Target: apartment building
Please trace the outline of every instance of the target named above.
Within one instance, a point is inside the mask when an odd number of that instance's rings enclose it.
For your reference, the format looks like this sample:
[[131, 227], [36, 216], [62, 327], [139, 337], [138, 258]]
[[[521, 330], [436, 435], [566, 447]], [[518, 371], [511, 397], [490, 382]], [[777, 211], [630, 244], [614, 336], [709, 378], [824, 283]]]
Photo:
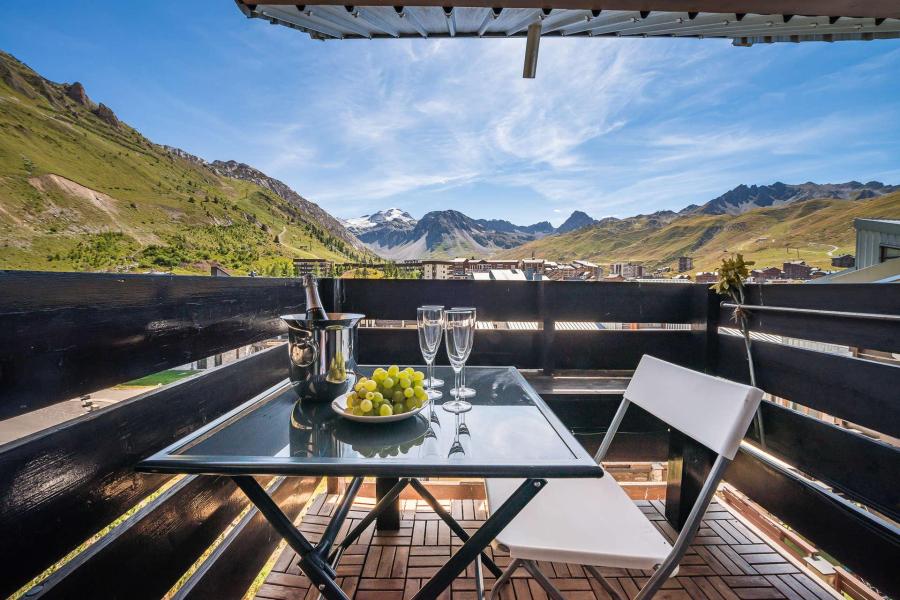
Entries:
[[422, 278], [432, 280], [446, 280], [454, 278], [454, 271], [456, 264], [454, 261], [444, 260], [424, 260], [421, 262], [422, 274]]
[[630, 262], [625, 263], [613, 263], [610, 267], [610, 273], [616, 275], [620, 275], [626, 279], [634, 279], [643, 277], [645, 273], [643, 265]]

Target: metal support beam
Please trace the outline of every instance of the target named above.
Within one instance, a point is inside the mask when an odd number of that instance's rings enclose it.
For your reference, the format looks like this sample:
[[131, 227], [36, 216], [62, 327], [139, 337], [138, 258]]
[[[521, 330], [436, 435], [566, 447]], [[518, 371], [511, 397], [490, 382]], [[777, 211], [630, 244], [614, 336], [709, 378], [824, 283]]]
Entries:
[[359, 7], [350, 7], [349, 13], [355, 18], [366, 24], [383, 32], [395, 38], [399, 38], [399, 33], [396, 28], [380, 16], [373, 10], [369, 8]]
[[457, 31], [456, 20], [455, 16], [454, 7], [444, 7], [444, 12], [445, 18], [447, 22], [448, 32], [451, 37], [455, 37]]
[[508, 37], [517, 33], [528, 27], [535, 22], [539, 22], [543, 19], [541, 10], [536, 9], [528, 11], [528, 12], [505, 31], [505, 35]]
[[535, 79], [541, 32], [541, 26], [540, 22], [536, 22], [529, 25], [528, 30], [526, 45], [523, 73], [523, 78]]
[[483, 36], [490, 24], [498, 18], [502, 12], [503, 8], [489, 8], [477, 32], [479, 37]]
[[406, 19], [415, 30], [424, 38], [428, 38], [428, 32], [418, 19], [413, 12], [412, 12], [406, 7], [400, 6], [395, 8], [395, 10], [401, 19]]
[[302, 29], [310, 31], [336, 39], [343, 39], [343, 35], [340, 31], [309, 18], [302, 13], [295, 15], [287, 16], [280, 13], [276, 14], [263, 10], [258, 13], [274, 22], [272, 23], [281, 22], [286, 23]]

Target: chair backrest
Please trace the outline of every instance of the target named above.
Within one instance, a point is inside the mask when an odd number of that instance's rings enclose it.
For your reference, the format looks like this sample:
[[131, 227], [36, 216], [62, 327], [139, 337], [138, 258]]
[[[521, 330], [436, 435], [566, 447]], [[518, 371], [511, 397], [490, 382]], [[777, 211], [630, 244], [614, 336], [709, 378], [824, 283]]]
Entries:
[[763, 394], [760, 389], [704, 374], [644, 354], [624, 395], [625, 399], [641, 407], [666, 423], [721, 455], [732, 460], [755, 414]]

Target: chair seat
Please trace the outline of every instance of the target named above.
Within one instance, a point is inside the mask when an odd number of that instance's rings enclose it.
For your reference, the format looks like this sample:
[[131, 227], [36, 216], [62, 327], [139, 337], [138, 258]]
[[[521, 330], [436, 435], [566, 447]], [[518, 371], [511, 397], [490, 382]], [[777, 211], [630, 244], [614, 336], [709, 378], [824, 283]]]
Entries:
[[[609, 474], [597, 479], [552, 479], [496, 538], [515, 558], [607, 567], [642, 569], [652, 569], [662, 563], [671, 550], [671, 545]], [[500, 506], [523, 481], [513, 479], [489, 479], [485, 481], [488, 501], [492, 511]]]

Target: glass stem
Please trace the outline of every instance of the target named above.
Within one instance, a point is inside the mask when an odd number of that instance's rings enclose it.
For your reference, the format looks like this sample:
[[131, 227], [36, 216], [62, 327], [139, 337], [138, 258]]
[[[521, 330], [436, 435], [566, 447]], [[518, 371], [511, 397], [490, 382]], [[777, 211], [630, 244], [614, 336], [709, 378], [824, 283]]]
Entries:
[[434, 360], [427, 363], [427, 374], [428, 372], [427, 381], [427, 390], [430, 392], [433, 388], [433, 382], [434, 374], [433, 376], [434, 367], [433, 369], [434, 364]]
[[465, 370], [465, 364], [461, 369], [461, 387], [465, 387], [466, 385]]
[[457, 392], [456, 396], [458, 402], [461, 397], [461, 370], [454, 369], [455, 375], [455, 387]]

